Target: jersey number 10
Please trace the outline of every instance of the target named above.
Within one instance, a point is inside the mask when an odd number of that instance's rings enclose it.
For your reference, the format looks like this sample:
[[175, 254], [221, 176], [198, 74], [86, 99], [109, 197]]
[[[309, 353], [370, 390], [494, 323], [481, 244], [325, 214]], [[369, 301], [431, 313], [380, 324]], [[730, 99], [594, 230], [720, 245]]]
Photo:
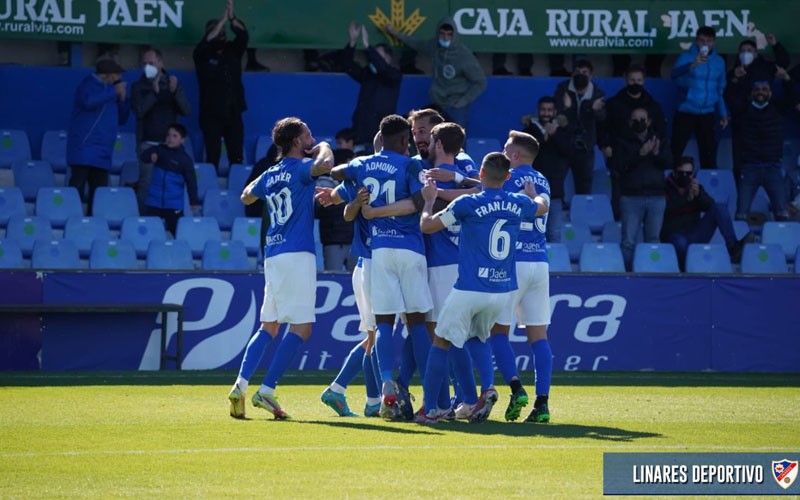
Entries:
[[266, 202], [270, 218], [271, 225], [284, 225], [288, 220], [292, 214], [293, 210], [291, 195], [291, 192], [288, 187], [283, 187], [278, 193], [272, 194], [266, 197]]

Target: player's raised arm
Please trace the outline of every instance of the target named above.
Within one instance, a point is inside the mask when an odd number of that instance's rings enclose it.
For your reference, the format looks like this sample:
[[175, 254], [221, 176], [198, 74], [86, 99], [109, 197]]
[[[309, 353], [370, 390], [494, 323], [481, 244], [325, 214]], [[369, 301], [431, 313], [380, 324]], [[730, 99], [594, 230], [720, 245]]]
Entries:
[[315, 177], [330, 173], [334, 163], [333, 153], [330, 145], [323, 141], [312, 148], [308, 153], [312, 155], [315, 159], [310, 170], [310, 176]]
[[526, 180], [524, 184], [524, 190], [525, 194], [535, 202], [538, 206], [536, 216], [543, 215], [549, 211], [549, 207], [550, 203], [549, 196], [544, 195], [540, 195], [536, 192], [534, 184], [530, 181]]
[[367, 204], [364, 205], [361, 209], [363, 214], [366, 219], [370, 219], [401, 216], [412, 214], [419, 210], [411, 198], [406, 198], [391, 204], [379, 207], [373, 207]]
[[437, 198], [437, 190], [435, 182], [431, 179], [427, 179], [421, 193], [424, 203], [420, 220], [420, 228], [423, 233], [430, 234], [445, 229], [446, 226], [441, 219], [442, 212], [433, 215], [433, 210], [434, 204]]

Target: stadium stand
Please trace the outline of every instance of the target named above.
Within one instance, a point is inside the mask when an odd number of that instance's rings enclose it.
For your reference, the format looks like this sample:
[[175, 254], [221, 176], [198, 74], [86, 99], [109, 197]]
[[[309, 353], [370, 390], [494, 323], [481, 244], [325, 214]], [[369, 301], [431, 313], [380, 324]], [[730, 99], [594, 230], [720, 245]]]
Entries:
[[45, 187], [55, 187], [55, 177], [51, 166], [48, 162], [39, 160], [15, 160], [11, 166], [14, 176], [15, 185], [21, 189], [25, 201], [31, 203], [35, 202], [39, 189]]
[[27, 161], [32, 160], [30, 144], [27, 132], [23, 130], [13, 129], [0, 129], [0, 168], [10, 168], [14, 161]]
[[184, 216], [179, 219], [176, 232], [175, 239], [186, 242], [194, 258], [201, 258], [207, 241], [222, 241], [219, 223], [214, 217], [190, 217]]
[[232, 165], [228, 176], [227, 189], [234, 194], [241, 194], [247, 183], [247, 180], [252, 173], [253, 169], [253, 165], [236, 164]]
[[712, 198], [718, 203], [725, 204], [730, 215], [734, 215], [736, 210], [737, 194], [736, 186], [732, 170], [706, 170], [697, 170], [696, 176], [697, 180], [705, 189]]
[[777, 274], [788, 273], [788, 268], [783, 250], [779, 244], [765, 244], [751, 243], [745, 245], [744, 250], [742, 255], [741, 268], [742, 273], [749, 274]]
[[34, 269], [79, 269], [83, 268], [76, 245], [71, 240], [57, 239], [51, 240], [39, 239], [34, 242], [31, 258], [31, 267]]
[[621, 250], [620, 245], [612, 243], [584, 243], [581, 252], [579, 262], [579, 269], [581, 272], [604, 273], [625, 272], [625, 267]]
[[243, 243], [238, 241], [207, 241], [202, 256], [202, 269], [206, 270], [227, 271], [245, 271], [250, 269], [247, 253]]
[[86, 217], [73, 216], [67, 219], [64, 231], [64, 239], [68, 239], [74, 242], [82, 258], [88, 258], [90, 253], [92, 244], [95, 239], [100, 239], [107, 240], [113, 238], [105, 218], [96, 216]]
[[[733, 225], [735, 234], [737, 239], [743, 238], [750, 229], [750, 228], [746, 221], [742, 220], [732, 220]], [[709, 243], [715, 243], [724, 244], [725, 242], [718, 228], [711, 239]]]
[[35, 205], [35, 214], [47, 219], [53, 228], [63, 229], [67, 221], [71, 217], [81, 217], [84, 215], [80, 197], [76, 188], [72, 187], [44, 187], [39, 189]]
[[763, 227], [761, 238], [761, 242], [765, 244], [777, 244], [781, 246], [787, 261], [797, 263], [795, 259], [796, 252], [800, 244], [800, 222], [786, 222], [766, 221]]
[[[605, 168], [601, 170], [595, 169], [593, 174], [591, 191], [594, 196], [600, 194], [611, 197], [611, 180], [609, 171]], [[595, 155], [602, 157], [602, 155]]]
[[574, 195], [570, 203], [570, 219], [572, 223], [581, 222], [588, 225], [592, 233], [596, 234], [600, 234], [605, 223], [614, 219], [609, 195], [599, 194], [593, 194], [591, 195]]
[[138, 161], [127, 161], [122, 164], [119, 175], [118, 187], [133, 187], [138, 183], [140, 174], [140, 167]]
[[92, 244], [89, 259], [89, 269], [98, 269], [134, 270], [138, 268], [136, 252], [132, 243], [125, 240], [96, 239]]
[[221, 229], [227, 231], [231, 229], [233, 222], [235, 218], [245, 216], [244, 204], [240, 200], [240, 196], [241, 192], [236, 192], [214, 188], [207, 190], [203, 203], [202, 212], [204, 217], [212, 217], [217, 220]]
[[724, 244], [690, 244], [687, 250], [686, 261], [686, 273], [699, 273], [726, 274], [733, 273], [733, 267], [730, 261], [730, 256]]
[[571, 262], [578, 262], [582, 249], [584, 243], [592, 242], [592, 236], [589, 227], [586, 223], [578, 222], [565, 223], [562, 232], [562, 242], [568, 247]]
[[474, 160], [477, 165], [480, 165], [484, 156], [489, 153], [503, 151], [503, 146], [499, 140], [493, 138], [481, 137], [468, 137], [466, 141], [466, 152]]
[[187, 242], [182, 240], [172, 240], [168, 241], [152, 241], [148, 250], [146, 261], [146, 268], [150, 270], [194, 270], [194, 265], [192, 257], [192, 252]]
[[110, 173], [118, 175], [124, 162], [129, 161], [137, 161], [137, 147], [135, 134], [131, 132], [118, 132], [112, 155], [112, 165], [110, 171]]
[[260, 238], [262, 220], [257, 218], [238, 217], [234, 219], [230, 239], [233, 241], [239, 241], [243, 243], [249, 256], [260, 258], [263, 250], [263, 243]]
[[638, 243], [635, 248], [632, 270], [638, 273], [679, 273], [680, 271], [676, 252], [672, 244], [666, 243]]
[[68, 168], [66, 159], [67, 137], [67, 130], [49, 130], [44, 132], [40, 152], [41, 159], [50, 163], [54, 172], [64, 174]]
[[218, 189], [219, 187], [217, 172], [213, 164], [201, 162], [202, 163], [195, 163], [194, 167], [197, 179], [198, 196], [201, 201], [204, 200], [206, 193], [209, 189]]
[[22, 253], [18, 243], [14, 241], [6, 239], [0, 239], [0, 269], [20, 269], [26, 267], [24, 261]]
[[6, 227], [10, 218], [17, 216], [24, 217], [27, 213], [25, 202], [21, 190], [15, 186], [14, 187], [0, 188], [0, 227]]
[[135, 252], [137, 258], [145, 258], [151, 241], [165, 241], [168, 239], [164, 223], [160, 217], [150, 216], [131, 216], [125, 218], [122, 223], [119, 239], [130, 242]]
[[566, 245], [562, 243], [547, 243], [547, 254], [549, 262], [549, 272], [572, 272], [572, 268], [570, 260], [569, 251]]
[[93, 215], [104, 217], [111, 229], [119, 229], [125, 217], [134, 216], [139, 216], [138, 202], [135, 193], [131, 187], [100, 187], [96, 189], [93, 204]]
[[266, 135], [259, 135], [256, 141], [255, 150], [255, 158], [254, 158], [256, 162], [266, 157], [269, 149], [272, 144], [272, 140], [270, 136]]
[[48, 220], [42, 217], [34, 216], [14, 216], [9, 219], [6, 231], [6, 238], [17, 242], [21, 249], [25, 258], [30, 258], [35, 241], [39, 239], [50, 240], [53, 238], [53, 234], [52, 229]]

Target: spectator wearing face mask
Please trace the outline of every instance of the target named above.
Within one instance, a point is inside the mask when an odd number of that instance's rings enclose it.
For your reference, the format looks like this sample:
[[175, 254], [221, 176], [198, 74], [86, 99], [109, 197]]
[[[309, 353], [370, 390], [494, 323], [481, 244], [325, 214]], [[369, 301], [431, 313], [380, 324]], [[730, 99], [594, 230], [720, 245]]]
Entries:
[[[139, 80], [133, 84], [131, 95], [131, 107], [137, 119], [136, 133], [139, 153], [150, 147], [161, 143], [167, 135], [167, 131], [170, 125], [177, 122], [178, 116], [187, 116], [191, 108], [184, 91], [176, 76], [170, 75], [164, 67], [164, 62], [162, 52], [155, 48], [150, 48], [142, 54], [143, 74]], [[144, 202], [147, 194], [153, 167], [152, 163], [143, 160], [140, 164], [140, 173], [137, 185], [137, 196], [139, 200], [140, 213], [144, 213]]]
[[737, 240], [731, 218], [725, 205], [716, 203], [695, 177], [694, 159], [690, 157], [682, 157], [676, 163], [671, 174], [666, 178], [665, 187], [666, 205], [660, 238], [662, 242], [672, 244], [675, 248], [681, 269], [685, 269], [685, 259], [688, 246], [695, 243], [709, 243], [717, 228], [725, 241], [732, 262], [739, 263], [744, 245], [754, 241], [754, 235], [749, 231], [742, 239]]

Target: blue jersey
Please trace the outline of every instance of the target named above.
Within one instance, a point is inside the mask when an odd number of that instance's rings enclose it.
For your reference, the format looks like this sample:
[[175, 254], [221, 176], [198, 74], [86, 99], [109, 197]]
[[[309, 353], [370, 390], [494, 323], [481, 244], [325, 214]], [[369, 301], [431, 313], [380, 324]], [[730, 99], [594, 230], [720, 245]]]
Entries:
[[[458, 264], [458, 247], [460, 228], [460, 224], [456, 223], [444, 230], [431, 234], [424, 234], [427, 267], [433, 267]], [[447, 182], [437, 182], [437, 187], [444, 189], [455, 189], [459, 186], [453, 181]], [[456, 172], [465, 175], [457, 166], [449, 164], [442, 164], [437, 168]]]
[[446, 227], [457, 222], [461, 223], [459, 247], [458, 278], [454, 288], [461, 290], [494, 293], [503, 293], [517, 289], [514, 248], [520, 231], [521, 222], [533, 222], [538, 206], [526, 196], [507, 192], [500, 189], [487, 189], [480, 193], [461, 196], [452, 202], [440, 217]]
[[[350, 252], [353, 256], [371, 259], [369, 225], [369, 221], [363, 217], [360, 211], [354, 221], [354, 234]], [[346, 179], [337, 189], [340, 198], [346, 203], [353, 201], [356, 197], [358, 188], [354, 182]]]
[[[424, 182], [424, 174], [420, 162], [399, 153], [385, 150], [370, 156], [357, 158], [351, 161], [344, 170], [345, 177], [355, 182], [358, 187], [366, 187], [370, 192], [370, 205], [374, 207], [386, 206], [403, 199], [409, 198], [421, 190]], [[408, 249], [424, 256], [424, 244], [419, 224], [419, 215], [415, 213], [404, 216], [377, 218], [370, 220], [371, 249], [388, 248]]]
[[[468, 177], [478, 178], [479, 172], [479, 168], [468, 154], [461, 152], [455, 156], [455, 165], [462, 174]], [[419, 160], [423, 164], [423, 168], [427, 170], [428, 169], [433, 168], [428, 160], [423, 158], [418, 154], [412, 158]]]
[[[534, 222], [523, 222], [516, 248], [518, 261], [533, 262], [548, 262], [545, 236], [548, 214], [537, 216]], [[533, 182], [536, 192], [548, 201], [550, 197], [550, 188], [547, 179], [539, 172], [527, 165], [522, 165], [512, 169], [510, 179], [504, 183], [503, 188], [506, 192], [519, 193], [524, 191], [524, 183], [528, 180]]]
[[313, 230], [314, 224], [314, 202], [315, 184], [310, 172], [314, 159], [283, 158], [278, 164], [271, 167], [260, 176], [252, 189], [252, 195], [265, 200], [270, 219], [270, 224], [267, 232], [265, 244], [265, 258], [285, 253], [296, 252], [306, 252], [315, 253]]

